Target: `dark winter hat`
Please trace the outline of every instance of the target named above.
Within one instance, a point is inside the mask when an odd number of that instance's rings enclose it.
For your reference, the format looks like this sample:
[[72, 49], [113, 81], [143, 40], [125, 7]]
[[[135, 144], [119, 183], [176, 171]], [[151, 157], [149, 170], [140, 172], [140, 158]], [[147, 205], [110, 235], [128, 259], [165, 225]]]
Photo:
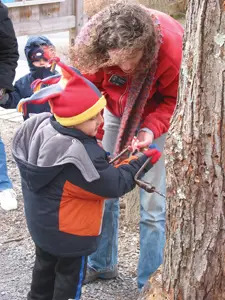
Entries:
[[[32, 66], [34, 61], [38, 61], [42, 58], [46, 59], [45, 58], [45, 54], [43, 58], [43, 52], [47, 51], [46, 50], [46, 48], [54, 53], [53, 55], [55, 55], [55, 46], [52, 43], [47, 37], [43, 36], [30, 36], [28, 39], [24, 50], [31, 70], [36, 71], [36, 67]], [[32, 55], [32, 60], [31, 58]]]

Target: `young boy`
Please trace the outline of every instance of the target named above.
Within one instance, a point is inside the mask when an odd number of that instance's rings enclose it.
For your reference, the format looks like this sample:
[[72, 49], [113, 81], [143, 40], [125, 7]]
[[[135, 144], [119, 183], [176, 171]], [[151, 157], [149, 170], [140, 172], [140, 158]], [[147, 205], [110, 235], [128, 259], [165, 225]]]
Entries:
[[[43, 79], [50, 76], [56, 74], [56, 70], [51, 70], [49, 63], [45, 56], [46, 50], [54, 52], [55, 51], [55, 47], [47, 37], [43, 36], [31, 36], [28, 40], [24, 49], [28, 64], [31, 72], [17, 80], [14, 86], [14, 92], [6, 93], [0, 102], [0, 105], [5, 108], [16, 108], [18, 103], [21, 99], [29, 97], [33, 94], [33, 90], [31, 86], [32, 82], [37, 79]], [[38, 106], [37, 105], [29, 104], [27, 106], [27, 110], [23, 116], [25, 120], [29, 118], [30, 114], [35, 114], [43, 112], [49, 112], [50, 108], [48, 102]]]
[[44, 103], [49, 102], [52, 113], [42, 113], [27, 120], [18, 131], [13, 140], [13, 154], [21, 174], [25, 211], [28, 227], [36, 248], [36, 256], [31, 287], [28, 297], [29, 300], [57, 300], [80, 299], [82, 283], [86, 272], [87, 256], [96, 250], [101, 228], [105, 198], [120, 197], [135, 187], [134, 176], [146, 160], [151, 157], [147, 170], [159, 159], [161, 153], [154, 149], [150, 149], [125, 161], [116, 168], [108, 162], [107, 153], [98, 145], [95, 137], [98, 127], [103, 121], [101, 113], [106, 104], [106, 100], [93, 84], [57, 59], [57, 63], [62, 69], [63, 75], [57, 84], [43, 88], [28, 99], [21, 100], [17, 109], [21, 110], [28, 103]]

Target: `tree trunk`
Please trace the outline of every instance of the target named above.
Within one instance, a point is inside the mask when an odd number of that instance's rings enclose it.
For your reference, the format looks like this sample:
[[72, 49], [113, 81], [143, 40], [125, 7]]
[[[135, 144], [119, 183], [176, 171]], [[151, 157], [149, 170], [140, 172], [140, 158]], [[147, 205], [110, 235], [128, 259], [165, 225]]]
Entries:
[[167, 241], [165, 249], [162, 276], [162, 284], [154, 278], [151, 281], [153, 286], [145, 299], [214, 300], [225, 300], [225, 217], [224, 213], [225, 187], [225, 64], [225, 4], [223, 0], [189, 0], [186, 24], [185, 46], [181, 71], [178, 105], [171, 124], [166, 146], [167, 170]]

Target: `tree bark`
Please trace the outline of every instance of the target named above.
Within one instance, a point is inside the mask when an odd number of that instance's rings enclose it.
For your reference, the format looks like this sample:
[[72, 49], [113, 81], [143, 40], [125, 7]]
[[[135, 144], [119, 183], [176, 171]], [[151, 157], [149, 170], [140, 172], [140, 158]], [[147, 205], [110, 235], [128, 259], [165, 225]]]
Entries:
[[164, 262], [162, 274], [162, 282], [152, 279], [152, 288], [145, 299], [210, 300], [225, 300], [225, 170], [225, 58], [225, 4], [223, 0], [190, 0], [188, 6], [184, 44], [185, 45], [181, 72], [178, 102], [169, 132], [166, 147], [167, 171], [167, 239], [164, 256]]

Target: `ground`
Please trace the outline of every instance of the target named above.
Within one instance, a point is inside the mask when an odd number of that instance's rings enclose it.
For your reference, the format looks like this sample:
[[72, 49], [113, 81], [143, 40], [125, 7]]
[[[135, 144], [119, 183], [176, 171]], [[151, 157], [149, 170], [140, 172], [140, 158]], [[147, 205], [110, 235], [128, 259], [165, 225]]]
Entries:
[[[10, 177], [12, 180], [18, 199], [19, 206], [17, 210], [8, 212], [3, 211], [0, 207], [0, 226], [1, 230], [0, 239], [0, 268], [1, 272], [0, 281], [0, 300], [24, 300], [29, 289], [34, 258], [34, 251], [33, 244], [26, 227], [26, 223], [24, 215], [19, 172], [11, 154], [11, 146], [12, 138], [20, 124], [18, 123], [0, 119], [0, 133], [6, 147], [7, 157], [7, 163]], [[122, 209], [120, 218], [119, 245], [119, 276], [117, 279], [108, 281], [100, 281], [84, 286], [81, 300], [134, 300], [138, 298], [138, 293], [136, 281], [136, 269], [139, 251], [138, 241], [139, 237], [138, 228], [129, 228], [125, 222], [124, 213], [124, 209]]]

